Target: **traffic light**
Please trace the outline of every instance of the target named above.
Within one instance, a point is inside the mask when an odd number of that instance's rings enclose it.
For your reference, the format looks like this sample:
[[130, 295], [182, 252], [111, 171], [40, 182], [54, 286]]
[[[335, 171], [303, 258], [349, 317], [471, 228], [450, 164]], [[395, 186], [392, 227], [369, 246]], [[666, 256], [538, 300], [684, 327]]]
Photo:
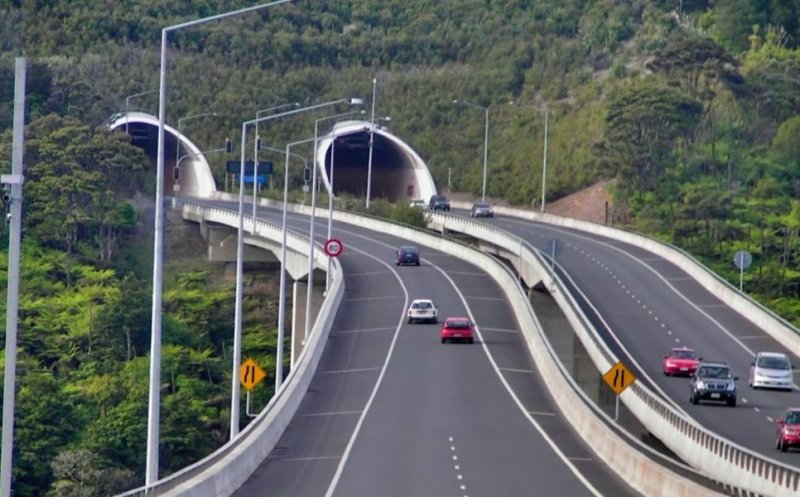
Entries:
[[233, 145], [231, 140], [228, 138], [226, 138], [226, 143], [225, 150], [226, 148], [226, 153], [232, 153], [233, 149]]
[[255, 146], [256, 150], [261, 150], [261, 140], [260, 136], [257, 136], [256, 139]]

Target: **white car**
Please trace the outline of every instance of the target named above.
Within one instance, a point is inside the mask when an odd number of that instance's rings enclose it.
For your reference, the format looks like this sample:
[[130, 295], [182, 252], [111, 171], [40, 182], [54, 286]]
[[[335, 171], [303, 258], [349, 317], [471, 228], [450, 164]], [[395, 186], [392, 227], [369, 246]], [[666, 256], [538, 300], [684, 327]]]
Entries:
[[759, 352], [756, 356], [755, 361], [751, 364], [749, 380], [749, 386], [753, 388], [769, 388], [793, 390], [793, 367], [787, 355], [782, 353], [772, 352]]
[[411, 304], [407, 312], [408, 323], [410, 324], [416, 322], [423, 322], [438, 323], [438, 309], [432, 300], [428, 299], [416, 299]]

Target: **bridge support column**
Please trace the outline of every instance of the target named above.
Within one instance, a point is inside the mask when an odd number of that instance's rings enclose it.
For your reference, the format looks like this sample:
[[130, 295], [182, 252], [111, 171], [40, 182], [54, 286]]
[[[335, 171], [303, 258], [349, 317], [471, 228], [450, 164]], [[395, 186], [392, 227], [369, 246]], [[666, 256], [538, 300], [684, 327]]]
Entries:
[[[293, 293], [291, 343], [290, 363], [292, 368], [302, 351], [306, 341], [305, 330], [305, 315], [307, 304], [306, 300], [308, 284], [307, 281], [295, 281], [293, 287]], [[312, 294], [312, 305], [311, 312], [312, 326], [316, 319], [324, 298], [324, 279], [320, 282], [317, 277], [318, 271], [314, 271], [314, 286]]]

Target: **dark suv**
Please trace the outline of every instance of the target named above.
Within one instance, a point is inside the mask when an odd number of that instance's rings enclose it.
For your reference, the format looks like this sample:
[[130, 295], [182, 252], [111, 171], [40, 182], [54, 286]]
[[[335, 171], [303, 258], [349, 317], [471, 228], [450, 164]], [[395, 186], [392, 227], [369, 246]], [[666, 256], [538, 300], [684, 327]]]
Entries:
[[430, 198], [429, 205], [429, 210], [439, 210], [450, 211], [450, 203], [446, 196], [442, 195], [434, 195]]
[[692, 404], [698, 404], [699, 400], [722, 401], [726, 402], [728, 406], [736, 407], [736, 387], [735, 383], [739, 378], [732, 375], [730, 368], [725, 362], [718, 362], [702, 361], [691, 380], [691, 387], [690, 400]]
[[415, 246], [402, 246], [397, 249], [396, 255], [396, 263], [398, 266], [408, 264], [418, 266], [420, 265], [420, 253], [419, 249]]

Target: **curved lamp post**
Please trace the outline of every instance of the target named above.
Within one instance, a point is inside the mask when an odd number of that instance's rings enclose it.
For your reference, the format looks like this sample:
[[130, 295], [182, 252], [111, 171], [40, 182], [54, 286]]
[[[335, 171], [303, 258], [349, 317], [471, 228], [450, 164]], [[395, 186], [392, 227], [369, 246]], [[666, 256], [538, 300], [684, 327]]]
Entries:
[[130, 105], [129, 104], [130, 100], [137, 97], [157, 92], [159, 89], [154, 89], [152, 90], [146, 91], [133, 94], [126, 97], [126, 127], [125, 129], [127, 135], [128, 131], [128, 122], [129, 118], [128, 117]]
[[485, 200], [487, 179], [488, 146], [489, 126], [489, 117], [488, 108], [463, 100], [453, 100], [453, 104], [463, 104], [484, 111], [485, 115], [485, 129], [484, 152], [483, 170], [482, 193], [482, 200]]
[[[167, 42], [169, 33], [209, 22], [291, 2], [293, 0], [277, 0], [271, 2], [166, 27], [162, 28], [160, 58], [159, 111], [159, 124], [157, 145], [156, 190], [154, 233], [153, 295], [152, 300], [151, 333], [151, 352], [149, 389], [146, 476], [145, 486], [148, 487], [158, 479], [158, 465], [161, 358], [161, 333], [163, 253], [163, 223], [164, 135], [166, 106]], [[231, 379], [235, 389], [239, 386], [238, 374]], [[234, 360], [240, 360], [240, 356], [235, 355]], [[238, 417], [238, 405], [235, 413]]]
[[176, 146], [176, 156], [175, 167], [177, 167], [177, 164], [180, 159], [180, 154], [182, 131], [182, 122], [203, 117], [211, 116], [215, 116], [219, 115], [215, 112], [207, 112], [198, 114], [186, 116], [178, 119], [178, 129], [177, 127], [178, 134]]
[[541, 192], [541, 201], [540, 212], [545, 213], [546, 183], [548, 139], [548, 123], [549, 109], [546, 104], [543, 106], [524, 104], [518, 104], [512, 101], [510, 104], [517, 107], [531, 108], [540, 112], [544, 111], [544, 126], [543, 149], [542, 183]]
[[[242, 313], [243, 287], [243, 239], [244, 233], [243, 219], [244, 197], [245, 150], [247, 126], [268, 120], [344, 103], [351, 105], [362, 105], [361, 99], [353, 98], [343, 98], [332, 101], [246, 121], [242, 123], [239, 197], [238, 216], [237, 256], [236, 279], [236, 289], [234, 335], [234, 356], [233, 369], [234, 383], [232, 396], [231, 423], [231, 438], [237, 434], [239, 429], [238, 424], [239, 401], [240, 391], [238, 379], [238, 370], [241, 359]], [[285, 278], [285, 261], [281, 259], [281, 300], [279, 304], [279, 338], [282, 338], [283, 330], [283, 317], [282, 312], [285, 296], [283, 285]], [[279, 382], [278, 374], [281, 375], [280, 381], [282, 382], [282, 361], [276, 364], [276, 386]], [[287, 172], [285, 182], [288, 180], [288, 151], [287, 149]], [[313, 237], [312, 235], [311, 252], [310, 257], [313, 257]], [[284, 222], [286, 214], [286, 202], [284, 198]], [[255, 216], [252, 221], [254, 226], [256, 222]], [[282, 354], [281, 345], [278, 350]], [[287, 184], [285, 191], [289, 188]]]
[[252, 217], [253, 221], [253, 234], [255, 231], [255, 227], [258, 185], [257, 186], [258, 172], [258, 154], [261, 143], [259, 132], [259, 119], [262, 113], [265, 113], [291, 107], [300, 107], [299, 101], [291, 103], [273, 106], [256, 112], [254, 150], [254, 167], [253, 176], [254, 180], [253, 189], [253, 212]]

